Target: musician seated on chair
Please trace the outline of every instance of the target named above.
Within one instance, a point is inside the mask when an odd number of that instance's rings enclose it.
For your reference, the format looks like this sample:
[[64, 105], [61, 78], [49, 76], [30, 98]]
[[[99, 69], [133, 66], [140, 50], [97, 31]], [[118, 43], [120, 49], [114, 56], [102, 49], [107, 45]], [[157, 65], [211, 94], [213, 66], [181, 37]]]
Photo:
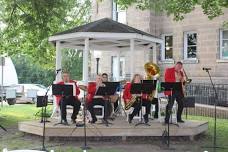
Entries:
[[[124, 88], [123, 97], [125, 104], [125, 109], [127, 110], [131, 107], [135, 108], [134, 109], [132, 113], [128, 115], [128, 122], [131, 123], [133, 118], [133, 117], [137, 115], [141, 109], [141, 95], [137, 94], [139, 95], [134, 94], [134, 95], [130, 93], [132, 83], [141, 83], [142, 77], [140, 74], [135, 74], [132, 79], [131, 83], [127, 83]], [[143, 115], [145, 123], [148, 123], [149, 119], [148, 118], [149, 113], [150, 115], [151, 106], [151, 102], [147, 99], [148, 95], [144, 94], [143, 93], [142, 100], [142, 106], [144, 106], [146, 107], [146, 111], [144, 117]]]
[[[181, 90], [179, 91], [173, 91], [171, 94], [171, 91], [165, 91], [165, 95], [169, 96], [168, 97], [168, 103], [166, 107], [166, 110], [165, 123], [168, 123], [170, 118], [171, 111], [175, 100], [177, 101], [178, 105], [177, 118], [177, 122], [183, 123], [184, 122], [181, 117], [183, 110], [183, 102], [184, 98], [183, 91]], [[183, 66], [182, 62], [177, 62], [174, 67], [170, 68], [167, 68], [165, 72], [165, 82], [184, 82], [184, 74], [182, 70]]]
[[106, 122], [108, 115], [108, 110], [111, 106], [110, 102], [103, 96], [100, 96], [96, 95], [96, 93], [99, 87], [105, 86], [102, 82], [102, 77], [101, 75], [97, 75], [96, 77], [96, 81], [94, 82], [90, 82], [88, 83], [87, 92], [86, 101], [87, 99], [87, 108], [91, 114], [92, 119], [91, 123], [95, 123], [97, 120], [94, 110], [94, 106], [97, 105], [105, 106], [104, 107], [104, 115], [103, 120], [105, 120]]
[[58, 106], [60, 106], [61, 114], [61, 121], [66, 125], [68, 124], [66, 116], [67, 114], [66, 109], [67, 105], [69, 105], [73, 106], [73, 112], [71, 117], [71, 121], [72, 123], [76, 123], [77, 116], [80, 109], [80, 106], [81, 104], [78, 98], [78, 96], [80, 93], [80, 91], [77, 85], [77, 82], [73, 80], [70, 79], [70, 74], [66, 71], [65, 70], [62, 74], [62, 81], [61, 81], [56, 84], [63, 84], [61, 85], [68, 84], [74, 84], [76, 88], [75, 90], [76, 96], [56, 96], [56, 101]]
[[[118, 105], [119, 95], [117, 94], [110, 96], [111, 101], [112, 105], [112, 109], [110, 110], [115, 111], [117, 109]], [[103, 73], [102, 76], [102, 82], [109, 82], [108, 75], [107, 73]]]

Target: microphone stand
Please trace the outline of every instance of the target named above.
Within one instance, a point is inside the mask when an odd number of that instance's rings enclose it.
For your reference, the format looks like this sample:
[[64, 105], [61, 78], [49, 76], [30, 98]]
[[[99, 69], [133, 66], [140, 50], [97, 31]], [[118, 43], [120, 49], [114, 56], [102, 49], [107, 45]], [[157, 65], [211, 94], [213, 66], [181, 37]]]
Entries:
[[210, 146], [206, 147], [204, 148], [213, 148], [213, 151], [216, 152], [216, 149], [228, 149], [225, 147], [221, 147], [217, 146], [217, 111], [218, 97], [217, 90], [216, 92], [215, 86], [213, 82], [209, 71], [211, 69], [207, 68], [209, 69], [205, 69], [205, 70], [208, 74], [211, 84], [213, 88], [213, 90], [215, 94], [214, 110], [214, 135], [213, 142], [213, 146], [209, 147]]
[[[45, 95], [42, 100], [42, 106], [43, 104], [42, 109], [42, 116], [43, 128], [43, 132], [42, 136], [43, 134], [42, 139], [42, 146], [41, 150], [47, 152], [49, 151], [45, 148], [45, 135], [46, 131], [45, 133], [46, 129], [46, 117], [45, 119], [46, 113], [46, 107], [47, 107], [45, 103], [44, 105], [45, 99], [46, 95], [47, 97], [48, 91], [51, 89], [49, 88], [53, 85], [49, 85], [49, 86], [46, 91], [45, 94]], [[61, 70], [56, 70], [56, 72], [55, 77], [56, 77]]]

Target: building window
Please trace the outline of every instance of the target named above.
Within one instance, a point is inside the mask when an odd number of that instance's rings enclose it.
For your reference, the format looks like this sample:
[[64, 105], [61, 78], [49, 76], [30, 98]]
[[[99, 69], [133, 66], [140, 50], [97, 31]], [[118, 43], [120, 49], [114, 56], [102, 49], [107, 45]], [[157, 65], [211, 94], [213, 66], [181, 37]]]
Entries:
[[173, 37], [170, 33], [169, 35], [167, 34], [162, 36], [164, 41], [164, 45], [162, 49], [162, 60], [172, 60], [173, 58]]
[[121, 23], [126, 24], [126, 9], [121, 7], [114, 1], [113, 2], [113, 7], [112, 12], [113, 16], [112, 14], [113, 18], [113, 20], [117, 21]]
[[220, 30], [220, 59], [228, 59], [228, 30]]
[[195, 32], [187, 32], [185, 33], [184, 34], [184, 59], [196, 59], [197, 57], [197, 33]]

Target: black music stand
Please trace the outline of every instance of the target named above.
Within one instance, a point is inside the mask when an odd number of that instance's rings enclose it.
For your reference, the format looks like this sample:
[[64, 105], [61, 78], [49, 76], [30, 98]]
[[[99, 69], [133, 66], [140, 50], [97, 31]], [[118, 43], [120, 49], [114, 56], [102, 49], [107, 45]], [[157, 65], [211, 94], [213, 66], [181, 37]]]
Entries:
[[188, 108], [195, 108], [195, 97], [191, 96], [192, 97], [188, 96], [190, 97], [185, 97], [184, 100], [184, 106], [185, 108], [186, 120], [188, 116]]
[[[52, 84], [52, 94], [55, 95], [61, 96], [61, 100], [60, 98], [61, 101], [63, 97], [66, 96], [73, 96], [73, 85], [63, 84]], [[60, 111], [61, 119], [60, 123], [54, 124], [54, 126], [59, 124], [63, 124], [62, 121], [62, 117], [61, 108], [62, 108], [60, 105]], [[61, 102], [63, 102], [62, 100]]]
[[48, 98], [48, 96], [37, 96], [36, 108], [37, 107], [43, 107], [47, 106]]
[[143, 122], [142, 113], [142, 95], [145, 94], [151, 94], [154, 89], [155, 91], [156, 85], [156, 81], [158, 80], [142, 80], [141, 83], [133, 83], [131, 87], [131, 91], [130, 89], [131, 94], [140, 94], [141, 96], [140, 101], [140, 105], [141, 113], [140, 122], [135, 125], [136, 126], [140, 125], [144, 125], [151, 126], [147, 123]]
[[48, 100], [48, 96], [44, 95], [46, 96], [37, 96], [36, 107], [39, 108], [41, 107], [42, 108], [41, 112], [42, 111], [41, 115], [41, 119], [40, 123], [43, 123], [43, 121], [49, 122], [51, 122], [47, 120], [46, 113], [46, 109]]
[[[99, 87], [95, 95], [98, 96], [102, 96], [106, 97], [112, 95], [114, 95], [117, 89], [118, 85], [117, 83], [110, 83], [104, 86]], [[105, 101], [105, 105], [104, 110], [105, 108], [105, 115], [104, 113], [105, 117], [104, 122], [107, 127], [109, 123], [110, 124], [112, 124], [108, 122], [106, 117], [107, 115], [107, 102], [108, 102], [110, 101]]]
[[[161, 87], [163, 91], [171, 91], [171, 101], [173, 97], [173, 92], [177, 91], [181, 91], [182, 90], [182, 86], [181, 82], [161, 82]], [[167, 132], [166, 127], [163, 133], [162, 137], [165, 137], [163, 138], [167, 137], [167, 141], [166, 141], [168, 148], [170, 145], [170, 120], [168, 120], [168, 130]], [[170, 117], [172, 117], [171, 115], [172, 115], [171, 111], [168, 111], [170, 114]], [[178, 126], [178, 124], [173, 124], [176, 125]]]

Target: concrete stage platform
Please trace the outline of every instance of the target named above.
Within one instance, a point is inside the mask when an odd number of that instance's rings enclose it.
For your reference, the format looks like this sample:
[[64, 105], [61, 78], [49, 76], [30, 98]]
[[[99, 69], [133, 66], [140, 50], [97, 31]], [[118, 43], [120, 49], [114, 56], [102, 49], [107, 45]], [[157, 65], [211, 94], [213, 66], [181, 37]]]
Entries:
[[[145, 137], [161, 137], [166, 127], [168, 126], [161, 123], [156, 120], [150, 120], [150, 126], [141, 125], [139, 126], [134, 126], [138, 121], [134, 120], [132, 124], [128, 124], [128, 122], [122, 118], [117, 118], [113, 121], [109, 121], [114, 124], [108, 126], [108, 127], [103, 124], [99, 124], [99, 122], [95, 124], [91, 124], [87, 123], [87, 137], [120, 137], [125, 140], [128, 137], [138, 137], [136, 136]], [[186, 120], [185, 123], [179, 123], [179, 127], [175, 125], [170, 125], [170, 136], [181, 137], [189, 137], [190, 140], [193, 140], [195, 135], [196, 136], [203, 133], [208, 130], [208, 122], [204, 121], [194, 121]], [[46, 122], [46, 136], [50, 138], [53, 137], [68, 137], [73, 138], [80, 137], [84, 136], [84, 127], [76, 127], [76, 125], [70, 124], [70, 126], [58, 125], [53, 125], [59, 122], [55, 119], [50, 119], [50, 122]], [[19, 131], [40, 136], [42, 136], [43, 132], [43, 124], [38, 121], [40, 120], [36, 120], [32, 121], [19, 122]]]

